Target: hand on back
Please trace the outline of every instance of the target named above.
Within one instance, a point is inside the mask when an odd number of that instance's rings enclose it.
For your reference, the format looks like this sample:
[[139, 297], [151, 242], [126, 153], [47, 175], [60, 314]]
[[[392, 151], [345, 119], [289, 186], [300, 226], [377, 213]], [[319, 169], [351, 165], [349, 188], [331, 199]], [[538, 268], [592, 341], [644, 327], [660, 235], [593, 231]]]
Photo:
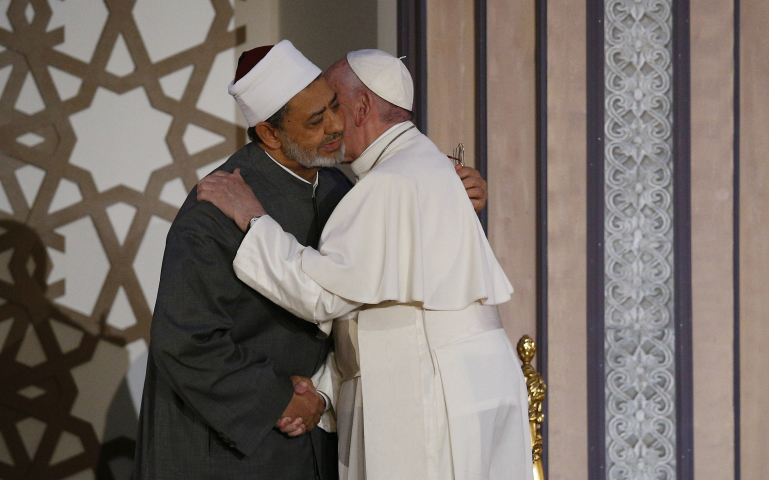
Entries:
[[240, 169], [236, 169], [232, 174], [222, 171], [217, 171], [199, 181], [197, 188], [197, 201], [209, 201], [222, 211], [226, 216], [234, 221], [242, 231], [246, 231], [250, 220], [255, 217], [265, 215], [265, 210], [257, 199], [252, 189], [245, 182], [240, 174]]

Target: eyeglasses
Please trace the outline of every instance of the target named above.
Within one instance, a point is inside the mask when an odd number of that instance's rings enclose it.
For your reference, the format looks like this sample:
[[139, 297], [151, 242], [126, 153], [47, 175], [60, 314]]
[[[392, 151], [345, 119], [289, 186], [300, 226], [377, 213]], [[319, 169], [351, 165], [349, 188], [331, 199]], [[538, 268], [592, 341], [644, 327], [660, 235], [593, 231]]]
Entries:
[[463, 167], [465, 166], [464, 161], [464, 145], [460, 142], [457, 147], [453, 151], [452, 155], [448, 155], [448, 158], [453, 161], [454, 165], [459, 165]]

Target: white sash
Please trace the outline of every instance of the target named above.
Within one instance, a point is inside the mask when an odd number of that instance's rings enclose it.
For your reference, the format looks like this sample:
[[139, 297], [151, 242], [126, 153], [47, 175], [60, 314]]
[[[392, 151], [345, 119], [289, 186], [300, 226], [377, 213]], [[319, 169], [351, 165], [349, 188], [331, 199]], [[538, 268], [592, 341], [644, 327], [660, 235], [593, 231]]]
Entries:
[[[433, 430], [425, 421], [433, 413], [424, 411], [434, 402], [426, 402], [420, 358], [420, 345], [427, 342], [432, 350], [490, 330], [502, 328], [496, 308], [477, 304], [456, 312], [431, 312], [415, 306], [392, 304], [361, 310], [358, 317], [358, 336], [363, 404], [366, 475], [368, 480], [401, 480], [428, 479], [431, 469], [429, 465], [435, 452], [427, 452], [427, 446], [435, 441], [425, 437]], [[443, 391], [435, 391], [436, 397], [443, 398]]]
[[364, 436], [367, 480], [410, 480], [427, 478], [427, 458], [423, 404], [423, 392], [418, 349], [418, 330], [416, 322], [416, 308], [406, 305], [395, 305], [382, 308], [373, 308], [361, 311], [358, 318], [358, 333], [362, 391], [364, 402]]

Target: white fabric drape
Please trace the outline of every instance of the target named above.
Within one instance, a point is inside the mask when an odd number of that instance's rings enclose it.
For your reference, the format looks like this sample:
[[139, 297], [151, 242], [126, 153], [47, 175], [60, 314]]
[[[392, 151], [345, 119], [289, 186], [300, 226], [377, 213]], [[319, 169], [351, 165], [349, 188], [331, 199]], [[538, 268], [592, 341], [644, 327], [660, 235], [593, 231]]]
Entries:
[[343, 380], [336, 401], [341, 476], [345, 479], [439, 479], [531, 480], [532, 469], [525, 383], [509, 341], [501, 329], [495, 306], [510, 299], [512, 287], [494, 256], [462, 184], [448, 159], [407, 121], [390, 129], [371, 145], [352, 166], [360, 181], [339, 203], [323, 230], [318, 250], [303, 247], [268, 216], [260, 218], [248, 232], [233, 263], [237, 277], [275, 303], [318, 325], [323, 335], [330, 333], [333, 319], [348, 314], [335, 328], [336, 355]]
[[[476, 304], [464, 310], [455, 312], [426, 311], [417, 306], [399, 305], [377, 307], [362, 311], [357, 320], [345, 319], [340, 328], [335, 324], [335, 341], [348, 335], [360, 337], [361, 377], [355, 375], [355, 353], [343, 348], [337, 355], [347, 355], [345, 371], [353, 377], [343, 378], [338, 398], [338, 420], [340, 480], [371, 480], [424, 478], [430, 480], [449, 479], [528, 480], [532, 478], [531, 449], [526, 386], [513, 347], [500, 325], [495, 307]], [[404, 343], [403, 337], [413, 337], [414, 342]], [[405, 436], [403, 425], [411, 427]]]
[[[492, 251], [463, 186], [451, 163], [428, 138], [414, 129], [405, 133], [389, 146], [376, 168], [366, 173], [335, 209], [322, 233], [319, 250], [305, 249], [302, 253], [302, 270], [323, 288], [351, 301], [374, 305], [386, 301], [405, 303], [419, 302], [428, 310], [459, 310], [479, 300], [486, 304], [495, 305], [509, 301], [512, 288]], [[359, 162], [372, 162], [388, 144], [388, 137], [398, 135], [401, 130], [395, 129], [372, 145], [352, 166], [360, 171]], [[407, 121], [402, 128], [412, 126]]]

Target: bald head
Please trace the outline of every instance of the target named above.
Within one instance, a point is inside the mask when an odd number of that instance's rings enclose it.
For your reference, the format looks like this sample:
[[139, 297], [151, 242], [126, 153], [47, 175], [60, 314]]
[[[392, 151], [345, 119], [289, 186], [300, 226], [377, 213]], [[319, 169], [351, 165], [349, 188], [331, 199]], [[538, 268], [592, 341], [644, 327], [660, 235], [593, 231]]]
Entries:
[[412, 113], [405, 109], [392, 104], [378, 96], [367, 87], [363, 83], [356, 75], [351, 68], [346, 57], [343, 57], [329, 68], [324, 75], [337, 93], [343, 96], [348, 97], [352, 100], [358, 99], [363, 95], [372, 95], [379, 114], [377, 119], [384, 124], [390, 126], [412, 119]]
[[392, 126], [412, 118], [411, 112], [390, 103], [378, 96], [362, 83], [352, 70], [345, 57], [330, 67], [324, 74], [327, 81], [335, 91], [346, 123], [344, 138], [346, 149], [343, 163], [349, 163], [355, 160], [378, 138]]

